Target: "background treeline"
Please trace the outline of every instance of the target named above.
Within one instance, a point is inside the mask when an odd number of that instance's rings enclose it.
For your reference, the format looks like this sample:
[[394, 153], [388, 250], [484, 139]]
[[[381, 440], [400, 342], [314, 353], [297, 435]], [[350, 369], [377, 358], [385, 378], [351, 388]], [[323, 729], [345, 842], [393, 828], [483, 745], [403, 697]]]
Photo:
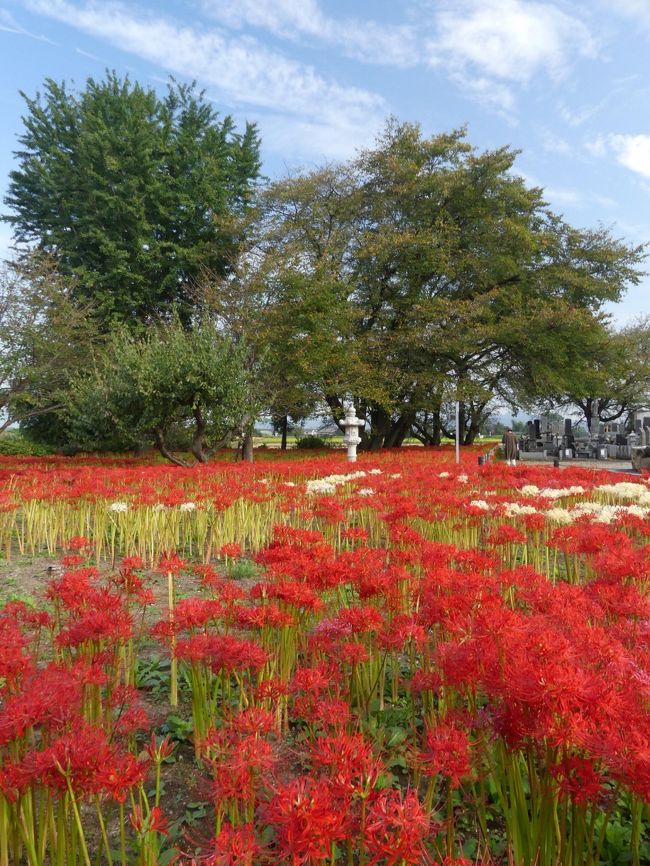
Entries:
[[536, 405], [579, 408], [587, 421], [620, 419], [650, 402], [650, 326], [643, 320], [617, 332], [604, 312], [606, 302], [619, 301], [629, 285], [639, 282], [644, 250], [614, 238], [606, 228], [576, 229], [548, 208], [541, 188], [530, 188], [514, 169], [517, 153], [508, 147], [479, 153], [459, 130], [426, 138], [418, 126], [389, 120], [373, 147], [347, 162], [298, 173], [271, 183], [261, 181], [258, 131], [251, 125], [240, 131], [194, 88], [171, 81], [165, 97], [111, 74], [76, 93], [48, 80], [41, 95], [27, 99], [24, 127], [5, 202], [18, 253], [2, 274], [0, 308], [3, 427], [18, 423], [34, 441], [70, 448], [117, 450], [152, 445], [176, 462], [180, 446], [202, 462], [222, 443], [239, 437], [249, 457], [254, 419], [270, 414], [279, 430], [320, 412], [339, 422], [348, 399], [367, 422], [362, 447], [395, 447], [411, 435], [433, 445], [451, 432], [451, 405], [459, 399], [464, 443], [471, 443], [497, 405], [515, 410]]

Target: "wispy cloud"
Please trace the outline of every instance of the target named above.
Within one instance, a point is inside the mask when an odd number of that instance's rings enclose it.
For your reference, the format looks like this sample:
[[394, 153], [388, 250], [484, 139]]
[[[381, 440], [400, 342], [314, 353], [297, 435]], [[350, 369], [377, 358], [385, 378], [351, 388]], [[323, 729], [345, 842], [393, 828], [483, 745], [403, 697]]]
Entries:
[[75, 48], [75, 53], [92, 60], [106, 65], [106, 61], [100, 57], [92, 53], [78, 47]]
[[8, 10], [0, 9], [0, 31], [26, 37], [40, 42], [44, 42], [53, 45], [58, 45], [54, 41], [43, 35], [32, 32], [28, 30], [18, 23], [12, 14]]
[[323, 130], [323, 143], [339, 140], [339, 152], [344, 142], [348, 149], [366, 141], [369, 129], [376, 129], [387, 110], [383, 98], [365, 89], [345, 85], [321, 75], [311, 66], [297, 62], [245, 35], [235, 37], [217, 28], [198, 28], [185, 25], [151, 12], [111, 2], [88, 2], [77, 5], [65, 0], [26, 0], [25, 5], [33, 11], [57, 20], [172, 72], [196, 79], [229, 102], [279, 113], [290, 122], [293, 117]]
[[[453, 77], [462, 84], [471, 86], [472, 82], [493, 82], [500, 90], [499, 102], [506, 112], [512, 107], [516, 87], [526, 86], [533, 77], [541, 74], [554, 81], [560, 80], [576, 57], [595, 58], [598, 53], [597, 43], [585, 24], [553, 3], [528, 0], [439, 0], [432, 6], [437, 35], [428, 40], [427, 47], [430, 65], [448, 69]], [[479, 94], [487, 88], [481, 86]]]
[[349, 56], [367, 63], [405, 67], [417, 64], [419, 53], [416, 27], [408, 24], [384, 25], [376, 21], [351, 17], [334, 18], [326, 14], [317, 0], [210, 0], [202, 0], [201, 5], [205, 12], [228, 27], [235, 28], [251, 27], [263, 29], [281, 38], [293, 40], [312, 38], [340, 48]]

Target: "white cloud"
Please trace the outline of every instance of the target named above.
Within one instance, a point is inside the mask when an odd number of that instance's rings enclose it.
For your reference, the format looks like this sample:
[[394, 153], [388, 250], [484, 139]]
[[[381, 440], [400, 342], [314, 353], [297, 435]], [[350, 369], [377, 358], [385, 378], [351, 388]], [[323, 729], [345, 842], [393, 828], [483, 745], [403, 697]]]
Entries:
[[608, 143], [615, 152], [618, 162], [627, 168], [645, 177], [650, 177], [650, 135], [641, 134], [635, 135], [628, 135], [616, 134], [608, 136]]
[[173, 72], [197, 79], [202, 84], [214, 89], [222, 100], [280, 113], [292, 123], [292, 117], [329, 131], [322, 140], [335, 142], [338, 135], [347, 142], [356, 137], [361, 144], [366, 140], [368, 128], [376, 129], [381, 117], [387, 113], [383, 99], [378, 95], [362, 88], [347, 86], [322, 76], [311, 66], [297, 62], [264, 46], [250, 36], [233, 37], [216, 28], [196, 28], [113, 2], [88, 2], [78, 5], [62, 0], [27, 0], [26, 4], [31, 10], [64, 23]]
[[473, 77], [461, 71], [457, 70], [450, 73], [451, 80], [462, 88], [465, 92], [483, 105], [495, 110], [507, 120], [512, 122], [516, 99], [512, 88], [504, 84], [484, 76]]
[[335, 126], [318, 122], [287, 117], [280, 114], [264, 115], [262, 125], [262, 145], [273, 152], [282, 154], [287, 163], [293, 166], [300, 165], [322, 164], [323, 159], [344, 160], [351, 158], [357, 149], [371, 145], [379, 130], [379, 124], [368, 126], [364, 131], [355, 126], [347, 128], [343, 125]]
[[586, 142], [585, 146], [587, 151], [596, 158], [602, 158], [613, 153], [618, 163], [632, 171], [650, 179], [650, 135], [644, 134], [610, 134], [608, 135], [601, 135], [592, 140]]
[[417, 34], [415, 28], [409, 25], [386, 26], [375, 21], [352, 18], [335, 19], [326, 15], [317, 0], [210, 0], [202, 0], [201, 5], [205, 12], [229, 27], [236, 28], [250, 26], [266, 30], [281, 38], [296, 40], [301, 37], [312, 37], [340, 47], [347, 55], [366, 62], [404, 67], [414, 65], [418, 58]]
[[597, 57], [597, 44], [584, 24], [552, 3], [529, 0], [438, 0], [434, 8], [436, 36], [426, 42], [430, 65], [444, 67], [465, 82], [488, 81], [501, 88], [501, 102], [504, 110], [512, 99], [512, 87], [526, 85], [535, 75], [542, 74], [559, 81], [576, 57]]

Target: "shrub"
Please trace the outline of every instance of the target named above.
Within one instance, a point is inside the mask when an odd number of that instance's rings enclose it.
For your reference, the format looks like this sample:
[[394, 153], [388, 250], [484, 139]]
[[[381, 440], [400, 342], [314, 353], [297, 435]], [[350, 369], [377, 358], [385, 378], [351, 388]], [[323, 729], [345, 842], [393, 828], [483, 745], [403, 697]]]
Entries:
[[320, 449], [329, 447], [329, 443], [320, 437], [315, 435], [306, 435], [296, 440], [296, 447], [299, 449]]
[[0, 435], [0, 456], [46, 456], [54, 453], [53, 449], [45, 445], [35, 443], [18, 430], [8, 430]]

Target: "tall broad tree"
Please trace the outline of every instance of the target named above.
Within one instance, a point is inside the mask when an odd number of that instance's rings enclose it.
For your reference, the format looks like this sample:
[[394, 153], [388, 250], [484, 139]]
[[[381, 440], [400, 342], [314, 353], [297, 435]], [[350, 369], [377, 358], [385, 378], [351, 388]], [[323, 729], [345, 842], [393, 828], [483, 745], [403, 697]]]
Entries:
[[203, 267], [223, 275], [232, 259], [233, 239], [226, 228], [227, 217], [241, 214], [246, 208], [259, 171], [259, 142], [255, 127], [249, 124], [239, 133], [229, 115], [221, 118], [197, 88], [172, 81], [163, 99], [154, 91], [110, 73], [101, 82], [89, 78], [83, 91], [76, 92], [48, 78], [42, 94], [25, 98], [27, 109], [17, 157], [18, 167], [12, 171], [5, 203], [10, 210], [3, 218], [11, 224], [18, 247], [37, 248], [53, 256], [61, 273], [75, 277], [75, 296], [92, 301], [102, 326], [144, 323], [154, 317], [169, 317], [172, 307], [188, 322], [193, 306], [192, 285]]
[[[427, 441], [438, 441], [446, 401], [460, 399], [465, 442], [472, 442], [495, 396], [514, 406], [571, 387], [588, 371], [603, 326], [602, 305], [620, 298], [627, 285], [638, 281], [643, 250], [615, 240], [606, 230], [579, 231], [548, 210], [541, 188], [529, 188], [513, 169], [517, 153], [507, 147], [481, 153], [472, 148], [461, 131], [425, 138], [417, 125], [389, 123], [375, 145], [348, 164], [277, 182], [265, 195], [264, 221], [275, 250], [284, 250], [284, 262], [274, 268], [298, 275], [308, 290], [306, 304], [320, 285], [332, 301], [321, 327], [334, 333], [335, 354], [313, 355], [313, 376], [335, 417], [340, 417], [344, 398], [354, 398], [359, 412], [371, 423], [365, 444], [374, 447], [399, 445], [425, 412]], [[297, 299], [287, 308], [288, 324], [301, 321]]]

